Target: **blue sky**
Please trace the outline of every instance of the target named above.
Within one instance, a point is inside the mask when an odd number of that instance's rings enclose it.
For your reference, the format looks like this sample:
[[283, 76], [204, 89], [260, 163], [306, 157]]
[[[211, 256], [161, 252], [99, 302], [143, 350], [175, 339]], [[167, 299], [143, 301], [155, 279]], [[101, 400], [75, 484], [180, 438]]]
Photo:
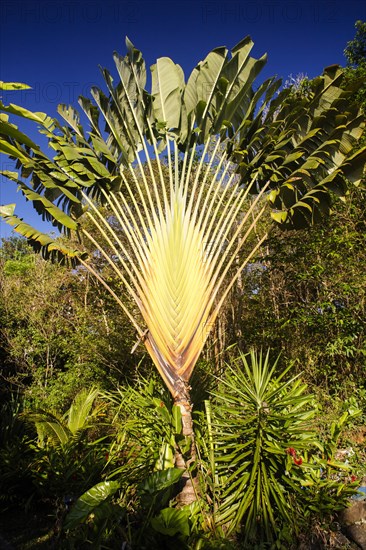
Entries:
[[[287, 79], [290, 74], [304, 73], [311, 77], [321, 74], [324, 67], [336, 63], [345, 65], [343, 53], [346, 43], [355, 36], [354, 24], [357, 19], [366, 20], [366, 3], [362, 0], [308, 0], [234, 0], [220, 1], [212, 0], [180, 1], [126, 0], [118, 1], [82, 0], [51, 1], [33, 0], [3, 0], [0, 9], [0, 79], [6, 81], [22, 81], [32, 86], [32, 91], [9, 94], [4, 101], [20, 104], [31, 110], [43, 111], [55, 117], [58, 102], [76, 105], [79, 94], [88, 96], [91, 85], [102, 85], [98, 65], [113, 69], [112, 53], [115, 49], [121, 54], [125, 53], [124, 39], [126, 35], [142, 51], [148, 66], [152, 65], [158, 57], [168, 56], [181, 65], [187, 77], [195, 65], [214, 47], [224, 45], [230, 48], [249, 34], [255, 43], [252, 55], [258, 57], [267, 52], [268, 62], [261, 74], [261, 78], [277, 75]], [[0, 183], [0, 204], [17, 202], [16, 213], [41, 230], [46, 228], [17, 191], [15, 185], [2, 179]], [[34, 127], [19, 120], [19, 127], [35, 139]], [[0, 236], [8, 236], [11, 230], [1, 221]], [[6, 159], [0, 159], [2, 169], [8, 168]]]

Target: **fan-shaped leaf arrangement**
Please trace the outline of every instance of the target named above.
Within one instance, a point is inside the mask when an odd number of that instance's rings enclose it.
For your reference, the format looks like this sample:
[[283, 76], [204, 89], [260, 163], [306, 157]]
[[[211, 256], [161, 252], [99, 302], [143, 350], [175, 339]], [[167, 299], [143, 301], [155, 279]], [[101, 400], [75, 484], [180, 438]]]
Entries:
[[[120, 279], [140, 310], [140, 321], [80, 248], [39, 233], [14, 215], [13, 205], [2, 206], [0, 215], [45, 255], [57, 259], [67, 256], [89, 269], [110, 291], [131, 320], [173, 396], [188, 407], [188, 382], [207, 335], [231, 286], [266, 237], [252, 239], [250, 235], [267, 205], [273, 207], [272, 218], [282, 226], [300, 225], [318, 217], [319, 212], [329, 207], [329, 191], [344, 192], [345, 176], [357, 182], [362, 176], [366, 155], [365, 149], [357, 149], [357, 143], [363, 131], [364, 121], [357, 108], [349, 103], [350, 90], [341, 89], [342, 72], [331, 68], [315, 81], [313, 91], [307, 97], [297, 98], [287, 89], [277, 94], [281, 82], [272, 78], [255, 87], [255, 80], [267, 59], [250, 57], [252, 42], [248, 36], [230, 52], [223, 47], [212, 50], [194, 69], [186, 82], [181, 68], [168, 58], [160, 58], [151, 69], [152, 83], [150, 93], [146, 88], [146, 68], [141, 54], [127, 39], [127, 56], [113, 54], [118, 76], [116, 85], [109, 71], [102, 69], [108, 95], [96, 88], [92, 88], [93, 101], [80, 97], [83, 118], [89, 119], [88, 133], [82, 128], [80, 114], [71, 107], [60, 105], [59, 112], [66, 125], [42, 113], [34, 113], [15, 105], [1, 105], [0, 151], [16, 160], [16, 170], [2, 173], [14, 182], [43, 218], [50, 221], [68, 237], [76, 231], [82, 241], [88, 240]], [[56, 154], [48, 156], [9, 119], [15, 115], [34, 121]], [[251, 252], [243, 258], [240, 253], [249, 236], [253, 244]], [[89, 232], [81, 222], [87, 216], [95, 228]], [[5, 84], [4, 89], [21, 89], [27, 86], [19, 84]], [[102, 215], [101, 204], [108, 210], [109, 216]]]

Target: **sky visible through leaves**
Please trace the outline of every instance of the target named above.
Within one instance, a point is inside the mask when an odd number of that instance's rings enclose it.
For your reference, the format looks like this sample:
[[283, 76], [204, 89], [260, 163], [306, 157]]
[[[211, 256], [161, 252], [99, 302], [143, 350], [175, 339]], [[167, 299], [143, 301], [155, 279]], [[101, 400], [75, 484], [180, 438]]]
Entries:
[[[32, 110], [45, 112], [55, 117], [58, 103], [70, 104], [77, 108], [78, 95], [90, 96], [89, 91], [92, 85], [102, 86], [102, 79], [97, 65], [108, 68], [114, 75], [113, 50], [125, 55], [125, 35], [143, 52], [148, 68], [160, 57], [168, 56], [181, 65], [187, 78], [194, 67], [210, 50], [217, 46], [232, 47], [249, 33], [255, 44], [252, 55], [258, 57], [267, 52], [268, 61], [260, 76], [260, 81], [276, 74], [285, 80], [301, 72], [311, 78], [321, 74], [324, 68], [332, 64], [346, 65], [343, 52], [347, 42], [354, 37], [356, 20], [366, 20], [366, 3], [361, 0], [311, 0], [307, 2], [300, 0], [193, 0], [182, 1], [124, 0], [120, 1], [82, 0], [56, 0], [52, 1], [34, 0], [3, 0], [0, 6], [0, 79], [4, 81], [19, 81], [32, 85], [32, 90], [4, 94], [4, 103], [14, 102]], [[16, 189], [15, 184], [2, 178], [0, 182], [0, 204], [17, 203], [16, 213], [39, 229], [46, 230], [42, 221]], [[36, 131], [36, 126], [19, 119], [19, 128], [42, 146], [46, 146]], [[0, 237], [7, 237], [12, 229], [1, 222]], [[8, 159], [0, 158], [1, 169], [10, 169]]]

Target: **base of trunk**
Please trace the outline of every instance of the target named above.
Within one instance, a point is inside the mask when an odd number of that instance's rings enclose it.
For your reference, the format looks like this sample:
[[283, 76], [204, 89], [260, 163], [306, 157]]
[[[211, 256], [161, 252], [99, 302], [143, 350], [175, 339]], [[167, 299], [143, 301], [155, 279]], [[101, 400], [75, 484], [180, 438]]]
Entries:
[[179, 486], [181, 489], [179, 493], [176, 498], [178, 508], [189, 505], [196, 501], [198, 498], [198, 482], [197, 478], [191, 479], [187, 473], [187, 477], [184, 473], [181, 479]]
[[178, 448], [175, 455], [175, 466], [185, 471], [184, 472], [180, 481], [180, 492], [177, 496], [177, 502], [179, 507], [188, 505], [197, 500], [197, 492], [198, 486], [196, 478], [192, 478], [192, 474], [188, 470], [190, 466], [196, 459], [196, 452], [193, 427], [192, 416], [191, 412], [192, 408], [189, 398], [189, 389], [186, 385], [184, 394], [176, 395], [174, 404], [180, 408], [182, 419], [182, 434], [185, 436], [190, 438], [191, 443], [189, 457], [186, 461]]

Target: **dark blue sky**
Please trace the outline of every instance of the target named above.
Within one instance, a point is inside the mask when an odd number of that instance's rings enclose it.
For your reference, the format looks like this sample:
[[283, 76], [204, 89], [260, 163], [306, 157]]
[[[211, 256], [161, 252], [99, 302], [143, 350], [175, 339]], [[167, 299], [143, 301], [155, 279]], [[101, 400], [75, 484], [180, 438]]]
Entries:
[[[22, 81], [32, 86], [33, 91], [8, 94], [5, 101], [21, 104], [29, 109], [46, 112], [55, 116], [57, 103], [70, 103], [76, 106], [78, 95], [88, 95], [91, 85], [101, 85], [98, 64], [113, 70], [112, 52], [116, 49], [121, 55], [125, 53], [124, 39], [126, 35], [143, 53], [148, 66], [152, 65], [158, 57], [168, 56], [181, 65], [187, 77], [195, 65], [214, 47], [224, 45], [230, 48], [249, 34], [255, 43], [252, 55], [258, 57], [267, 51], [269, 60], [260, 78], [277, 75], [287, 79], [290, 74], [306, 73], [310, 78], [320, 74], [325, 66], [336, 63], [345, 65], [343, 53], [346, 43], [355, 36], [354, 24], [357, 19], [366, 20], [366, 3], [362, 0], [311, 0], [307, 2], [300, 0], [235, 0], [167, 1], [139, 0], [107, 1], [95, 0], [81, 1], [3, 0], [0, 10], [1, 51], [0, 56], [0, 79], [6, 81]], [[14, 184], [1, 180], [0, 203], [18, 202], [16, 212], [28, 221], [31, 210], [25, 206], [20, 193], [16, 194]], [[35, 137], [33, 128], [19, 120], [20, 128]], [[10, 231], [1, 221], [0, 236], [7, 236]], [[30, 221], [41, 230], [43, 224], [32, 215]], [[1, 159], [1, 167], [7, 169], [6, 160]]]

